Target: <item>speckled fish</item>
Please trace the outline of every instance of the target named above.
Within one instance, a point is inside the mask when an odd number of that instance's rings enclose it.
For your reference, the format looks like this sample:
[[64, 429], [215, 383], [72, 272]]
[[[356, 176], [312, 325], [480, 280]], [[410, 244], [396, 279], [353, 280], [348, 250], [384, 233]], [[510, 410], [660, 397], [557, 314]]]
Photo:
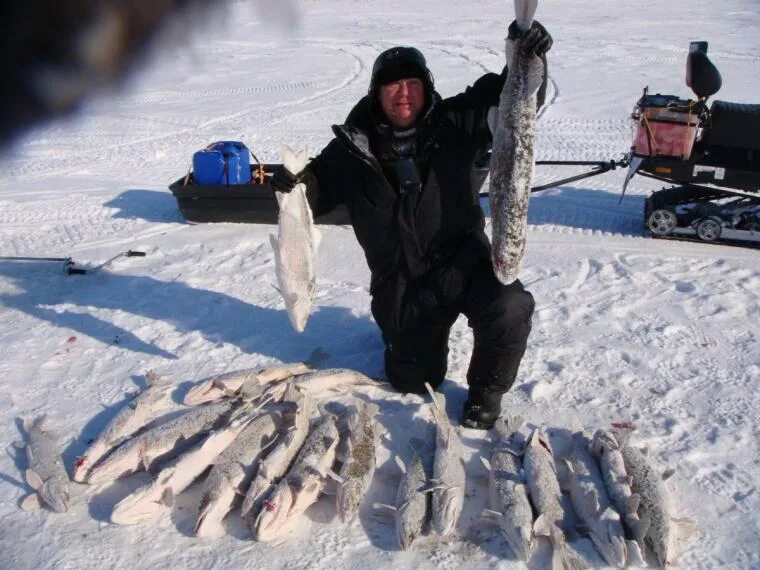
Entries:
[[[301, 332], [305, 329], [316, 288], [316, 255], [320, 239], [320, 235], [313, 221], [313, 215], [306, 194], [306, 185], [298, 182], [289, 193], [274, 192], [279, 205], [278, 236], [270, 235], [270, 240], [275, 256], [275, 268], [279, 286], [278, 290], [283, 298], [291, 324], [296, 331]], [[304, 151], [296, 153], [287, 146], [283, 146], [282, 151], [283, 166], [293, 174], [299, 174], [308, 163], [308, 154]]]
[[433, 400], [432, 411], [436, 425], [436, 446], [431, 483], [432, 492], [431, 509], [431, 517], [432, 527], [440, 536], [446, 536], [452, 533], [455, 529], [463, 508], [465, 493], [465, 482], [466, 477], [464, 465], [462, 445], [458, 434], [446, 415], [444, 395], [433, 391], [429, 384], [425, 384]]
[[652, 554], [658, 566], [665, 567], [673, 564], [676, 555], [675, 550], [675, 542], [677, 537], [676, 528], [679, 524], [684, 527], [694, 524], [690, 521], [671, 519], [671, 502], [669, 494], [664, 484], [663, 476], [657, 473], [642, 451], [629, 445], [623, 445], [621, 451], [627, 472], [632, 479], [632, 491], [640, 497], [638, 512], [640, 519], [648, 522], [643, 539], [645, 550]]
[[347, 453], [340, 470], [336, 498], [337, 512], [343, 523], [352, 520], [358, 511], [362, 500], [371, 483], [375, 472], [377, 451], [382, 433], [382, 428], [377, 422], [375, 417], [380, 409], [375, 403], [358, 404], [347, 419], [348, 436], [347, 441]]
[[28, 465], [25, 475], [26, 482], [35, 492], [23, 500], [21, 505], [24, 510], [35, 510], [44, 504], [57, 513], [67, 512], [70, 497], [69, 486], [69, 479], [62, 460], [58, 444], [58, 436], [46, 427], [47, 416], [43, 415], [32, 422], [24, 418], [23, 423], [26, 434], [26, 443], [22, 444], [25, 449]]
[[304, 442], [309, 432], [310, 418], [314, 408], [314, 399], [309, 393], [291, 389], [284, 396], [284, 401], [293, 401], [296, 405], [296, 410], [292, 425], [288, 431], [260, 463], [255, 477], [247, 491], [241, 509], [241, 515], [252, 532], [255, 532], [256, 521], [263, 506], [265, 498], [271, 495], [275, 486], [285, 475], [293, 462]]
[[548, 536], [553, 546], [551, 566], [553, 570], [580, 568], [583, 566], [578, 559], [569, 553], [562, 528], [565, 515], [561, 503], [561, 493], [553, 457], [553, 451], [547, 435], [540, 428], [536, 428], [532, 432], [525, 450], [523, 465], [531, 501], [538, 515], [533, 528], [535, 536]]
[[101, 433], [90, 445], [84, 454], [76, 459], [73, 468], [72, 479], [77, 482], [85, 482], [92, 468], [103, 456], [133, 435], [162, 413], [174, 407], [170, 394], [174, 386], [160, 379], [152, 370], [146, 374], [147, 387], [138, 394], [123, 408], [112, 419]]
[[339, 433], [334, 416], [328, 415], [321, 418], [307, 437], [294, 462], [287, 474], [274, 489], [272, 494], [267, 498], [255, 524], [255, 537], [261, 541], [271, 540], [278, 536], [281, 530], [287, 526], [289, 522], [315, 502], [324, 488], [326, 478], [335, 458], [335, 449], [339, 440]]
[[537, 92], [543, 80], [543, 63], [538, 56], [525, 54], [521, 45], [525, 34], [530, 30], [537, 5], [537, 0], [515, 0], [516, 23], [521, 33], [520, 38], [506, 40], [506, 59], [509, 72], [500, 97], [493, 137], [490, 177], [489, 200], [492, 224], [492, 262], [495, 274], [501, 283], [509, 285], [517, 279], [524, 254], [527, 235], [527, 212], [534, 167], [534, 139], [537, 105]]
[[597, 461], [589, 452], [590, 442], [584, 435], [580, 426], [576, 426], [576, 430], [573, 436], [573, 450], [571, 456], [565, 460], [569, 471], [569, 491], [571, 502], [575, 511], [587, 529], [589, 537], [607, 564], [614, 567], [625, 567], [628, 555], [623, 526], [620, 515], [612, 506]]
[[237, 411], [226, 425], [212, 432], [201, 442], [174, 460], [172, 464], [160, 471], [153, 482], [138, 489], [123, 499], [115, 506], [111, 516], [111, 522], [122, 525], [130, 525], [153, 519], [173, 505], [174, 497], [182, 492], [213, 463], [222, 452], [227, 448], [255, 417], [258, 412], [248, 409]]
[[523, 421], [521, 416], [508, 417], [504, 422], [497, 422], [495, 429], [497, 434], [493, 447], [490, 461], [483, 460], [489, 471], [489, 501], [491, 510], [498, 522], [502, 535], [519, 560], [526, 561], [530, 558], [533, 535], [533, 514], [524, 477], [521, 455], [523, 445], [518, 441], [519, 437], [518, 431]]
[[112, 481], [143, 469], [150, 469], [156, 460], [176, 450], [182, 449], [212, 429], [225, 419], [225, 415], [232, 410], [235, 404], [231, 399], [220, 402], [192, 408], [171, 420], [146, 431], [126, 441], [92, 468], [88, 477], [88, 483], [97, 484]]
[[[416, 450], [406, 464], [398, 460], [397, 462], [402, 471], [402, 477], [396, 494], [395, 507], [395, 527], [398, 544], [402, 549], [407, 550], [416, 538], [421, 534], [425, 524], [429, 520], [430, 512], [430, 495], [428, 488], [431, 468]], [[422, 442], [417, 443], [413, 440], [412, 442], [417, 450], [422, 448]]]
[[430, 480], [432, 469], [431, 453], [426, 442], [417, 438], [410, 438], [410, 454], [405, 463], [398, 454], [394, 458], [402, 474], [397, 489], [394, 505], [376, 503], [372, 506], [376, 509], [388, 511], [393, 514], [396, 538], [401, 549], [406, 551], [422, 532], [430, 517]]
[[643, 548], [643, 539], [647, 532], [647, 522], [640, 519], [638, 512], [640, 496], [632, 490], [632, 479], [627, 472], [622, 453], [622, 449], [613, 433], [603, 430], [597, 430], [592, 437], [591, 452], [598, 459], [601, 473], [612, 503], [615, 508], [620, 514], [625, 525], [629, 529], [634, 540]]
[[183, 401], [185, 405], [193, 406], [218, 400], [227, 397], [236, 396], [244, 391], [248, 392], [262, 388], [272, 382], [283, 380], [290, 377], [308, 372], [310, 368], [304, 363], [299, 362], [264, 368], [249, 369], [229, 372], [215, 376], [202, 382], [188, 391]]
[[259, 458], [266, 453], [268, 447], [274, 442], [281, 417], [278, 412], [267, 412], [255, 418], [220, 455], [215, 461], [214, 465], [204, 483], [204, 487], [195, 528], [196, 535], [200, 537], [217, 536], [223, 533], [222, 521], [232, 509], [236, 498], [244, 493], [257, 469]]

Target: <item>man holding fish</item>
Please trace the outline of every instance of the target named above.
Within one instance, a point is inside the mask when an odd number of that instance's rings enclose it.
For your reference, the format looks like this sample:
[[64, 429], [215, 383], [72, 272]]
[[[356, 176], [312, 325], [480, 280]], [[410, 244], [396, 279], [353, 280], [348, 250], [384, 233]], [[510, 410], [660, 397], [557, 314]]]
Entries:
[[[385, 341], [385, 368], [389, 382], [401, 392], [425, 394], [425, 381], [437, 389], [446, 375], [449, 331], [459, 315], [464, 313], [474, 334], [474, 346], [467, 376], [469, 389], [461, 423], [469, 428], [490, 429], [500, 414], [502, 396], [514, 383], [530, 331], [534, 300], [517, 279], [507, 284], [493, 272], [491, 248], [478, 195], [486, 174], [475, 166], [485, 158], [492, 146], [500, 99], [509, 72], [506, 65], [501, 74], [487, 73], [460, 94], [444, 99], [434, 90], [434, 79], [421, 52], [412, 47], [395, 47], [382, 52], [374, 64], [368, 94], [357, 103], [343, 125], [333, 125], [335, 137], [297, 176], [283, 167], [276, 171], [270, 183], [277, 192], [290, 192], [298, 183], [306, 185], [306, 194], [315, 216], [324, 214], [343, 203], [347, 207], [357, 239], [363, 249], [371, 272], [372, 313]], [[529, 23], [524, 30], [515, 21], [509, 28], [509, 39], [518, 40], [521, 53], [543, 65], [542, 82], [535, 97], [540, 107], [546, 92], [546, 53], [552, 45], [552, 37], [538, 22]], [[532, 131], [530, 157], [532, 163]]]

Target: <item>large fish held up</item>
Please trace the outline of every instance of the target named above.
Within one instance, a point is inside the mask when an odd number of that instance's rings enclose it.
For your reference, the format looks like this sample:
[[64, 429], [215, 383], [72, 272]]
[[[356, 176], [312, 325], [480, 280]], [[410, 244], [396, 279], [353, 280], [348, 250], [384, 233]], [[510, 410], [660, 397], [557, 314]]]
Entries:
[[[270, 241], [275, 254], [275, 264], [280, 293], [283, 297], [291, 324], [299, 332], [303, 332], [307, 322], [316, 286], [315, 264], [320, 235], [314, 224], [313, 217], [306, 195], [306, 185], [298, 182], [290, 193], [275, 192], [279, 207], [278, 236], [270, 235]], [[285, 144], [282, 149], [283, 166], [293, 174], [299, 174], [309, 161], [307, 151], [296, 153]]]
[[516, 24], [520, 31], [520, 37], [506, 40], [506, 59], [508, 66], [508, 75], [501, 94], [493, 137], [490, 173], [489, 202], [492, 221], [492, 262], [495, 274], [502, 284], [508, 285], [517, 280], [525, 248], [527, 233], [527, 212], [534, 167], [534, 139], [537, 105], [537, 93], [543, 79], [544, 69], [542, 59], [533, 54], [527, 55], [522, 48], [523, 39], [532, 25], [538, 0], [515, 0]]

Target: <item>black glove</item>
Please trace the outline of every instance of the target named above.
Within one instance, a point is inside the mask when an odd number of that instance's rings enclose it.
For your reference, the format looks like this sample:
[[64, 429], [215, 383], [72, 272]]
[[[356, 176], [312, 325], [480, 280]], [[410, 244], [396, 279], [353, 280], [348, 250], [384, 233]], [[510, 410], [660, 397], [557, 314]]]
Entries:
[[547, 30], [538, 21], [533, 21], [532, 26], [527, 32], [523, 33], [518, 27], [516, 21], [513, 21], [508, 28], [508, 39], [515, 40], [522, 37], [522, 49], [525, 54], [543, 57], [551, 48], [553, 43], [553, 39]]
[[299, 177], [293, 174], [284, 166], [278, 166], [275, 170], [269, 182], [272, 189], [277, 192], [288, 193], [292, 191], [294, 187], [299, 181]]

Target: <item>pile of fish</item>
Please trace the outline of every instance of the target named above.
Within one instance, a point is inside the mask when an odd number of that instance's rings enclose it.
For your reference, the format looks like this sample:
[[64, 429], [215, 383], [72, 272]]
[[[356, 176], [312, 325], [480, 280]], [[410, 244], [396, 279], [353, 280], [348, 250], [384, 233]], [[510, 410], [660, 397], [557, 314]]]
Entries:
[[[176, 497], [206, 473], [194, 529], [200, 538], [224, 534], [223, 520], [236, 509], [256, 540], [267, 542], [281, 538], [323, 494], [333, 494], [339, 520], [347, 523], [355, 519], [373, 478], [384, 429], [377, 420], [379, 406], [353, 392], [379, 384], [361, 373], [346, 369], [312, 370], [303, 363], [229, 373], [200, 382], [185, 394], [182, 408], [172, 401], [172, 385], [148, 373], [149, 386], [124, 406], [72, 467], [75, 482], [103, 485], [141, 470], [150, 472], [153, 478], [114, 505], [110, 521], [127, 526], [155, 519], [171, 507]], [[566, 545], [566, 532], [570, 530], [565, 494], [580, 525], [572, 525], [590, 539], [606, 564], [616, 567], [643, 564], [644, 558], [661, 567], [673, 562], [676, 527], [685, 522], [672, 519], [666, 488], [642, 451], [629, 444], [629, 430], [598, 430], [589, 438], [580, 426], [574, 427], [570, 451], [556, 458], [545, 428], [535, 427], [526, 438], [521, 432], [522, 418], [510, 417], [495, 426], [490, 458], [481, 457], [489, 472], [489, 506], [484, 515], [494, 521], [517, 559], [529, 561], [541, 536], [552, 548], [551, 568], [584, 568], [587, 564]], [[446, 416], [444, 396], [429, 389], [432, 399], [430, 410], [435, 430], [434, 441], [411, 439], [408, 453], [393, 457], [401, 471], [393, 505], [374, 505], [391, 513], [398, 547], [408, 550], [419, 536], [430, 533], [444, 537], [454, 535], [465, 503], [465, 451], [459, 433]], [[25, 478], [35, 492], [21, 503], [25, 509], [44, 503], [57, 513], [66, 511], [69, 500], [69, 480], [57, 448], [56, 438], [42, 419], [26, 423], [28, 468]]]

